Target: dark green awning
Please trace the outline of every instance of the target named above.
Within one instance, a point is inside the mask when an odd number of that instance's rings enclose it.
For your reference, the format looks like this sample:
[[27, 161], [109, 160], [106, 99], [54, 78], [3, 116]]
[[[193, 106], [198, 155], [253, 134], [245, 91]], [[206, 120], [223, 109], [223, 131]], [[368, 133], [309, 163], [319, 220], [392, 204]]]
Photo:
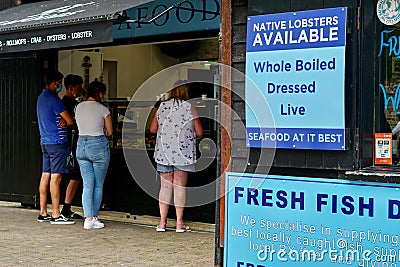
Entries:
[[52, 0], [20, 5], [15, 7], [0, 11], [0, 53], [14, 52], [53, 48], [57, 48], [95, 44], [104, 43], [113, 41], [113, 20], [116, 19], [120, 12], [145, 3], [151, 2], [151, 0], [127, 0], [123, 1], [113, 0]]

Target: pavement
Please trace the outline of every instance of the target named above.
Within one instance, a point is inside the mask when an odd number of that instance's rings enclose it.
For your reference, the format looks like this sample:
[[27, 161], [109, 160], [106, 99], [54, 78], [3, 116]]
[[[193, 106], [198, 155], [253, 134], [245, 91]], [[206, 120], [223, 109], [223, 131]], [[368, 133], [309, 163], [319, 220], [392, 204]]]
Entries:
[[[192, 232], [176, 233], [174, 220], [168, 220], [167, 232], [161, 233], [155, 231], [155, 227], [158, 221], [158, 217], [140, 216], [117, 212], [100, 212], [99, 219], [105, 224], [105, 228], [87, 230], [83, 229], [83, 221], [79, 220], [73, 225], [52, 225], [48, 222], [37, 223], [38, 210], [21, 207], [19, 203], [5, 202], [0, 202], [0, 266], [214, 266], [215, 225], [211, 224], [185, 221], [192, 228]], [[78, 207], [72, 207], [74, 211], [82, 214], [82, 209]]]

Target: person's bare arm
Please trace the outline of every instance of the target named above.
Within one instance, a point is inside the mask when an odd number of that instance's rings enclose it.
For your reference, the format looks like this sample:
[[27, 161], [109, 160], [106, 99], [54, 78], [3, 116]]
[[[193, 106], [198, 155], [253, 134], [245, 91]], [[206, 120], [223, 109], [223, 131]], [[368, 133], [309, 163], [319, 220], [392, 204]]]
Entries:
[[149, 129], [151, 133], [157, 133], [158, 129], [157, 111], [157, 109], [154, 113], [150, 126], [150, 129]]
[[194, 117], [194, 128], [196, 135], [196, 137], [202, 137], [203, 135], [203, 130], [201, 122], [199, 118], [198, 119], [198, 115], [197, 111], [193, 105], [191, 105], [191, 111]]
[[111, 115], [110, 114], [106, 116], [104, 123], [104, 127], [105, 131], [104, 132], [105, 136], [111, 136], [113, 134], [112, 123]]
[[63, 126], [62, 123], [63, 119], [68, 127], [69, 126], [70, 126], [74, 124], [74, 121], [70, 114], [69, 114], [67, 110], [66, 110], [62, 112], [61, 111], [60, 115], [62, 118], [59, 123], [59, 125], [63, 127], [66, 125]]

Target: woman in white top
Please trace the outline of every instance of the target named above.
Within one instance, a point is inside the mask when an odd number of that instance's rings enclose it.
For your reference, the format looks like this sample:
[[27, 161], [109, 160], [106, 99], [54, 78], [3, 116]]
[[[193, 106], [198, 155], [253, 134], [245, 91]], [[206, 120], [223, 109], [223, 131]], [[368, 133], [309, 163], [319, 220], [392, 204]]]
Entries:
[[100, 103], [104, 98], [106, 90], [106, 86], [102, 82], [95, 81], [89, 84], [86, 101], [79, 104], [76, 109], [75, 116], [79, 132], [79, 138], [77, 144], [77, 149], [76, 154], [80, 169], [83, 181], [83, 188], [82, 201], [85, 220], [84, 225], [84, 229], [103, 228], [104, 224], [97, 219], [103, 195], [103, 186], [110, 159], [110, 154], [109, 145], [106, 136], [112, 136], [112, 123], [109, 110]]
[[188, 171], [194, 171], [194, 165], [196, 158], [196, 136], [201, 137], [203, 132], [200, 120], [194, 107], [187, 101], [189, 97], [188, 88], [184, 81], [177, 81], [173, 89], [169, 93], [169, 100], [161, 103], [150, 125], [150, 131], [157, 134], [154, 156], [157, 167], [161, 177], [161, 185], [159, 195], [160, 221], [156, 229], [159, 232], [164, 232], [166, 227], [169, 206], [173, 193], [176, 213], [176, 232], [185, 232], [191, 229], [183, 223], [183, 213], [186, 200], [186, 187], [188, 176]]

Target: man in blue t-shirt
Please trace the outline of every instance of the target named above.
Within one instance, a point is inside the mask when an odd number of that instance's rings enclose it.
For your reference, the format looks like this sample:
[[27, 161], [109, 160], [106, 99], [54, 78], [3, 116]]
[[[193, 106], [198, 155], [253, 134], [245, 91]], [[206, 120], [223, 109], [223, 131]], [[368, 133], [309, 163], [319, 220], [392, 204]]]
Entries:
[[[57, 71], [50, 71], [45, 79], [46, 87], [39, 96], [37, 102], [37, 113], [40, 135], [40, 142], [41, 146], [43, 163], [42, 168], [42, 173], [39, 187], [40, 199], [40, 213], [37, 220], [40, 222], [50, 221], [51, 224], [74, 224], [75, 222], [61, 215], [59, 206], [60, 202], [60, 184], [62, 177], [62, 173], [66, 173], [66, 161], [68, 153], [67, 125], [73, 125], [73, 120], [60, 99], [57, 94], [62, 88], [63, 74]], [[49, 184], [52, 203], [52, 216], [47, 213], [47, 200]]]

